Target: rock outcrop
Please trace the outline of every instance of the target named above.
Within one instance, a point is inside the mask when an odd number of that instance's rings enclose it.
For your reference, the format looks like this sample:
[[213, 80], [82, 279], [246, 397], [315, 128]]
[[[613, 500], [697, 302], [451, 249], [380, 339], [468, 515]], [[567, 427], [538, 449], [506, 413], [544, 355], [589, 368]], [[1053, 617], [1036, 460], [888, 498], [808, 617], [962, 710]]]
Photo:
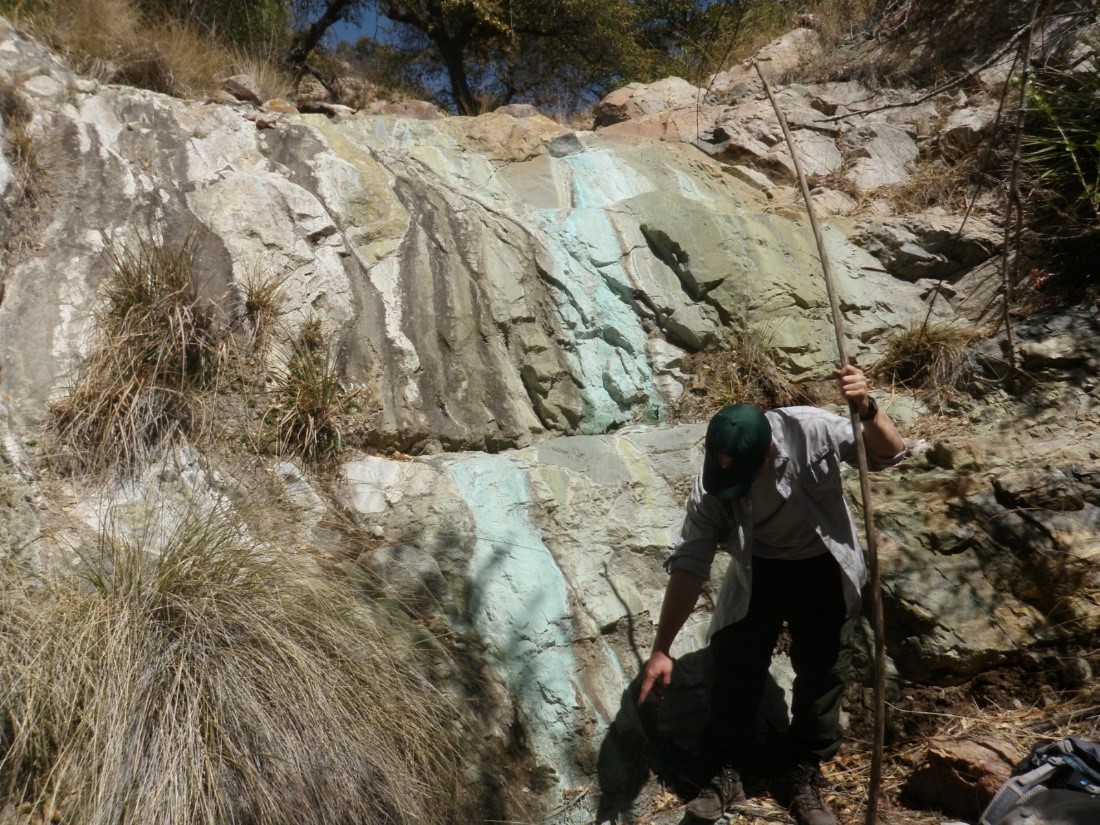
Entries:
[[[318, 479], [293, 462], [258, 458], [284, 498], [297, 542], [322, 546], [332, 537], [325, 518], [335, 511], [371, 535], [353, 569], [429, 626], [440, 622], [481, 650], [499, 695], [485, 736], [526, 742], [542, 782], [530, 786], [563, 823], [610, 819], [629, 810], [649, 774], [650, 747], [693, 748], [701, 735], [706, 704], [705, 609], [696, 614], [677, 642], [679, 700], [639, 715], [630, 692], [649, 647], [666, 577], [660, 565], [678, 532], [684, 496], [699, 461], [702, 424], [668, 424], [668, 409], [684, 389], [684, 355], [722, 347], [731, 331], [750, 330], [770, 341], [791, 376], [823, 378], [833, 362], [833, 330], [814, 243], [792, 184], [790, 158], [768, 104], [745, 67], [715, 79], [709, 93], [676, 79], [618, 90], [597, 108], [595, 132], [574, 131], [524, 108], [459, 119], [411, 104], [400, 112], [303, 114], [290, 105], [199, 103], [79, 79], [40, 46], [0, 20], [0, 91], [20, 99], [31, 117], [22, 127], [40, 156], [42, 197], [32, 207], [12, 194], [10, 159], [0, 159], [5, 227], [20, 232], [3, 247], [0, 365], [3, 507], [11, 548], [33, 541], [42, 564], [64, 553], [67, 533], [55, 524], [71, 508], [87, 530], [119, 503], [146, 514], [144, 500], [169, 489], [166, 520], [190, 496], [225, 496], [234, 484], [213, 458], [182, 448], [171, 467], [122, 488], [89, 493], [72, 480], [37, 478], [36, 446], [49, 406], [88, 347], [91, 320], [107, 271], [103, 255], [147, 235], [194, 238], [206, 293], [228, 319], [243, 311], [245, 283], [258, 276], [277, 280], [287, 303], [280, 334], [290, 338], [308, 322], [339, 350], [343, 378], [370, 399], [377, 454], [346, 453], [335, 479]], [[995, 386], [1004, 357], [995, 338], [977, 353], [975, 398], [960, 404], [928, 451], [876, 478], [891, 674], [901, 682], [956, 682], [1045, 645], [1096, 638], [1100, 509], [1096, 318], [1085, 313], [1037, 316], [1017, 331], [1020, 357], [1039, 383], [1015, 399]], [[998, 231], [979, 218], [962, 230], [942, 209], [902, 215], [855, 204], [905, 182], [929, 144], [935, 107], [890, 108], [852, 121], [834, 118], [895, 99], [850, 81], [789, 86], [779, 91], [827, 218], [824, 234], [844, 312], [849, 353], [869, 364], [891, 334], [928, 315], [931, 279], [948, 279], [932, 306], [935, 319], [970, 316], [949, 297], [998, 255]], [[814, 31], [802, 30], [770, 48], [770, 70], [779, 78], [819, 43]], [[914, 398], [879, 396], [901, 424], [917, 427], [933, 413]], [[956, 147], [987, 126], [974, 111], [951, 120], [940, 139]]]
[[[5, 77], [34, 110], [28, 133], [52, 156], [44, 174], [58, 192], [40, 216], [35, 254], [9, 255], [1, 322], [11, 333], [1, 354], [2, 384], [23, 422], [36, 420], [80, 352], [107, 248], [132, 242], [137, 232], [173, 227], [198, 237], [206, 288], [235, 312], [245, 280], [259, 273], [280, 280], [290, 311], [283, 320], [289, 335], [311, 316], [344, 344], [347, 378], [366, 387], [379, 407], [378, 442], [406, 449], [491, 449], [520, 446], [548, 433], [596, 433], [637, 421], [662, 422], [677, 378], [668, 363], [681, 353], [716, 347], [728, 328], [750, 327], [770, 336], [795, 374], [820, 373], [830, 361], [830, 330], [812, 237], [796, 211], [774, 215], [765, 196], [690, 146], [567, 131], [547, 118], [502, 114], [434, 120], [365, 115], [338, 117], [268, 112], [262, 124], [230, 106], [184, 102], [136, 89], [82, 84], [40, 49], [5, 28]], [[922, 310], [918, 291], [888, 275], [836, 225], [826, 233], [849, 320], [849, 347], [872, 356], [884, 334]], [[43, 276], [64, 271], [64, 285]]]

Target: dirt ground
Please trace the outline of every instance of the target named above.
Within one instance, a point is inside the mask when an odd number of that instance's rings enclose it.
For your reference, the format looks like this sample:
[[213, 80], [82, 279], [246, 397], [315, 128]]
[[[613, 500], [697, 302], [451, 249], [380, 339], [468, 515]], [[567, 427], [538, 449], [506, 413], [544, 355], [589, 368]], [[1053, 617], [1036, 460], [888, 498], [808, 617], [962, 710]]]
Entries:
[[[877, 821], [880, 825], [941, 825], [968, 820], [926, 808], [906, 791], [906, 781], [925, 761], [928, 740], [934, 737], [999, 740], [1023, 757], [1034, 744], [1069, 736], [1100, 739], [1100, 686], [1091, 674], [1100, 673], [1100, 640], [1088, 649], [1051, 650], [1029, 662], [983, 673], [966, 683], [952, 687], [900, 686], [891, 692], [886, 711], [886, 736]], [[831, 790], [825, 795], [842, 825], [864, 825], [870, 780], [873, 733], [873, 698], [871, 689], [852, 685], [846, 703], [850, 726], [842, 752], [822, 769]], [[768, 779], [748, 777], [745, 782], [750, 804], [744, 810], [729, 813], [727, 821], [750, 825], [791, 821], [784, 808], [772, 799]], [[695, 822], [682, 811], [687, 799], [668, 788], [656, 795], [630, 825], [660, 825]]]

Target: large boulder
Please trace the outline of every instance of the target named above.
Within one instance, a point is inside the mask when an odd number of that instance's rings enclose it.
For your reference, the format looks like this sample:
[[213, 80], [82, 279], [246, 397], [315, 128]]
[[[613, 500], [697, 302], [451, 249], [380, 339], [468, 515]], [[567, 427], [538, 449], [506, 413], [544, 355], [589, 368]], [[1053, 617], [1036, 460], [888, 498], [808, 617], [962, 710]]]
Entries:
[[632, 83], [608, 94], [594, 108], [593, 115], [596, 128], [606, 126], [660, 112], [693, 109], [701, 104], [704, 91], [685, 80], [674, 76], [650, 84]]
[[941, 214], [919, 214], [864, 222], [852, 237], [853, 241], [876, 257], [890, 274], [905, 281], [914, 282], [924, 279], [949, 279], [971, 269], [992, 257], [1001, 246], [1003, 234], [988, 221], [980, 217], [972, 217], [964, 223], [955, 217]]
[[883, 123], [874, 123], [852, 129], [843, 136], [842, 145], [853, 159], [844, 177], [859, 191], [869, 192], [885, 186], [901, 184], [908, 180], [912, 165], [920, 152], [913, 138], [903, 129]]

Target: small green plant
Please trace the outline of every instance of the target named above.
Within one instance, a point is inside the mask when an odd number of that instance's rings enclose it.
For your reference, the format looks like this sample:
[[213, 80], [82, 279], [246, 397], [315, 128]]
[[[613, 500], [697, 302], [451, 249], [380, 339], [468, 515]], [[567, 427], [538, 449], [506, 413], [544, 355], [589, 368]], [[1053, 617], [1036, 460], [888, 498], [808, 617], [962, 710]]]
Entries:
[[[426, 678], [427, 667], [394, 620], [372, 614], [350, 586], [323, 576], [314, 563], [288, 549], [259, 546], [242, 530], [240, 513], [209, 509], [182, 514], [173, 528], [150, 524], [124, 530], [108, 523], [96, 544], [81, 552], [80, 564], [49, 576], [32, 573], [6, 557], [0, 567], [4, 599], [0, 600], [0, 792], [40, 817], [88, 825], [169, 825], [173, 823], [263, 823], [267, 825], [463, 822], [460, 741], [475, 736], [459, 710]], [[150, 522], [163, 520], [164, 508], [154, 508]]]
[[191, 239], [177, 245], [141, 236], [134, 244], [106, 253], [109, 268], [101, 303], [94, 315], [95, 336], [89, 356], [79, 364], [69, 393], [51, 405], [52, 425], [60, 455], [82, 469], [132, 470], [177, 435], [190, 435], [201, 430], [201, 399], [203, 391], [212, 385], [222, 365], [225, 352], [225, 334], [217, 322], [212, 303], [199, 297]]
[[1029, 200], [1029, 226], [1045, 243], [1053, 245], [1060, 266], [1070, 270], [1070, 275], [1083, 275], [1083, 281], [1096, 281], [1095, 259], [1100, 247], [1100, 71], [1094, 55], [1091, 62], [1072, 72], [1047, 68], [1037, 72], [1030, 88], [1030, 113], [1023, 138], [1025, 181], [1032, 190]]
[[340, 450], [342, 446], [342, 435], [357, 404], [356, 393], [347, 391], [341, 380], [335, 350], [324, 341], [319, 321], [312, 319], [305, 323], [296, 337], [290, 342], [285, 364], [276, 370], [274, 378], [273, 401], [264, 418], [277, 453], [297, 455], [309, 460], [321, 459]]
[[970, 355], [971, 344], [985, 335], [982, 331], [949, 323], [915, 323], [908, 328], [890, 338], [882, 355], [871, 372], [875, 375], [909, 389], [925, 389], [940, 397], [945, 397], [958, 391], [965, 382], [975, 374]]

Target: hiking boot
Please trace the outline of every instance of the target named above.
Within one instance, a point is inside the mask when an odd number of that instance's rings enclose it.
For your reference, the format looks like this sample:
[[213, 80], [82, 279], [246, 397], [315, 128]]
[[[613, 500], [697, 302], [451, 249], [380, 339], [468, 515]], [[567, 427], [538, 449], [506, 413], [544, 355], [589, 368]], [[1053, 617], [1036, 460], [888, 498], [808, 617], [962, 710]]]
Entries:
[[837, 825], [837, 819], [824, 802], [822, 792], [825, 786], [825, 780], [816, 766], [800, 762], [787, 774], [787, 791], [790, 801], [789, 810], [798, 825]]
[[707, 783], [696, 797], [686, 807], [687, 812], [697, 819], [713, 822], [721, 818], [729, 805], [747, 801], [739, 774], [736, 769], [724, 765], [720, 772]]

